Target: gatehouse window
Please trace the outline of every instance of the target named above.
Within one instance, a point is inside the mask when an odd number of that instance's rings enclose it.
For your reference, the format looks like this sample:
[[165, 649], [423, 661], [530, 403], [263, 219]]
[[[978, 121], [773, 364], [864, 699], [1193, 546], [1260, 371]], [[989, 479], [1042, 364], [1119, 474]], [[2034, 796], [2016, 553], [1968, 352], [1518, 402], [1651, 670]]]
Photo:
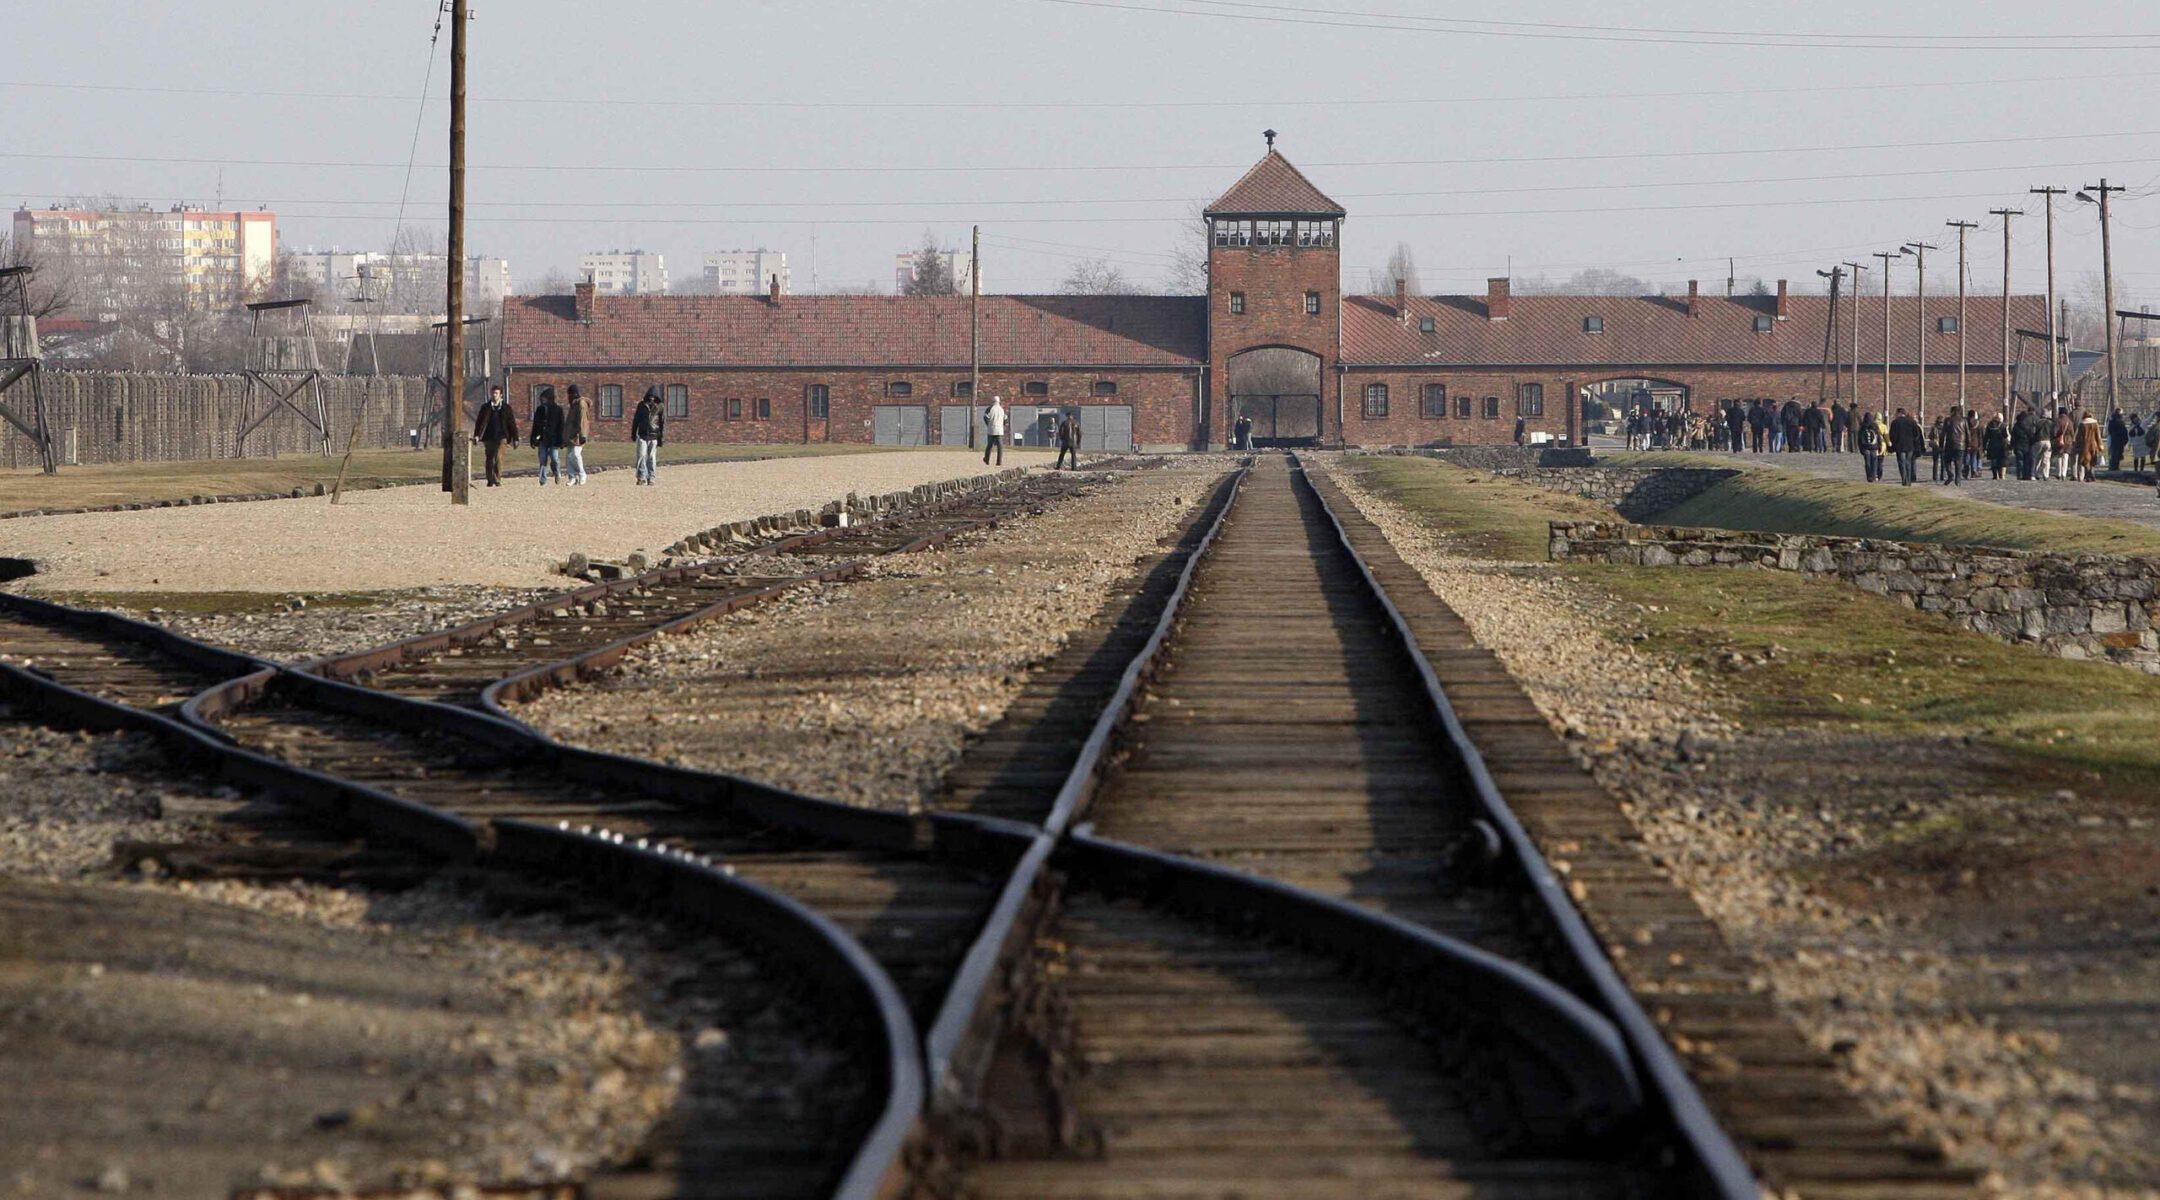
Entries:
[[1289, 246], [1292, 242], [1292, 222], [1284, 220], [1264, 220], [1256, 222], [1256, 244], [1262, 246]]
[[1468, 419], [1472, 417], [1473, 398], [1468, 395], [1462, 395], [1455, 398], [1455, 416], [1459, 419]]
[[888, 397], [912, 397], [912, 383], [907, 381], [888, 381], [885, 390]]
[[1229, 296], [1229, 310], [1232, 315], [1239, 315], [1246, 312], [1245, 296], [1243, 292], [1232, 291]]
[[1518, 415], [1529, 416], [1542, 416], [1544, 412], [1544, 402], [1542, 384], [1536, 383], [1524, 383], [1518, 385], [1517, 409]]
[[1316, 291], [1306, 291], [1304, 302], [1305, 312], [1309, 315], [1316, 315], [1320, 313], [1320, 294]]
[[1118, 385], [1115, 381], [1105, 380], [1097, 380], [1093, 386], [1093, 394], [1099, 396], [1115, 396], [1118, 391]]
[[1023, 384], [1023, 394], [1030, 396], [1046, 396], [1050, 393], [1047, 380], [1029, 380]]
[[1388, 385], [1381, 383], [1374, 383], [1366, 386], [1364, 390], [1364, 413], [1365, 417], [1383, 418], [1389, 415], [1389, 406]]
[[1445, 385], [1437, 383], [1426, 383], [1423, 388], [1422, 415], [1427, 418], [1444, 418], [1447, 414], [1447, 398]]
[[624, 413], [623, 384], [602, 384], [599, 389], [599, 416], [605, 419], [621, 419]]
[[689, 392], [686, 385], [672, 384], [664, 387], [665, 415], [669, 417], [687, 417], [689, 413]]
[[829, 417], [829, 386], [821, 384], [809, 385], [808, 394], [809, 415], [815, 419], [825, 419]]
[[1246, 221], [1218, 220], [1214, 222], [1215, 244], [1219, 247], [1244, 247], [1252, 244], [1251, 225]]
[[1329, 247], [1334, 245], [1336, 240], [1336, 223], [1332, 221], [1307, 222], [1307, 226], [1311, 231], [1311, 239], [1309, 244], [1316, 247]]
[[1488, 396], [1484, 398], [1483, 414], [1486, 419], [1497, 419], [1500, 415], [1500, 400], [1498, 396]]

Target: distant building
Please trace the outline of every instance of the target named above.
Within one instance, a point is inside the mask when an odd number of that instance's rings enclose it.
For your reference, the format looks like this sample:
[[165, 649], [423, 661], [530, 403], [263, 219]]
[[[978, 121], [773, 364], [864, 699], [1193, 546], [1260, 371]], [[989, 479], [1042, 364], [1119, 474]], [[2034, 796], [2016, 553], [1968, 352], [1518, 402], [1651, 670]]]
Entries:
[[580, 274], [592, 281], [598, 293], [603, 295], [664, 294], [668, 291], [668, 275], [663, 255], [635, 250], [587, 253], [580, 258]]
[[[286, 256], [286, 270], [293, 279], [312, 284], [329, 307], [350, 304], [377, 308], [384, 314], [439, 314], [445, 311], [448, 257], [440, 254], [322, 251], [309, 250]], [[474, 256], [466, 259], [464, 277], [464, 306], [473, 315], [496, 314], [510, 289], [510, 265], [506, 259]]]
[[[943, 260], [957, 294], [967, 294], [971, 291], [970, 271], [972, 264], [971, 254], [966, 251], [951, 250], [941, 252], [939, 257]], [[920, 251], [896, 254], [895, 294], [907, 294], [914, 281]], [[983, 284], [987, 291], [987, 279]]]
[[780, 293], [792, 294], [791, 278], [785, 253], [759, 249], [748, 251], [709, 252], [705, 255], [703, 273], [704, 292], [716, 295], [746, 295], [767, 293], [773, 276], [778, 275]]
[[192, 301], [220, 307], [236, 305], [262, 294], [272, 280], [277, 256], [276, 214], [265, 211], [209, 211], [198, 207], [177, 205], [163, 211], [146, 206], [124, 209], [21, 208], [13, 214], [14, 241], [80, 286], [82, 308], [114, 309], [135, 306], [160, 293], [185, 295]]

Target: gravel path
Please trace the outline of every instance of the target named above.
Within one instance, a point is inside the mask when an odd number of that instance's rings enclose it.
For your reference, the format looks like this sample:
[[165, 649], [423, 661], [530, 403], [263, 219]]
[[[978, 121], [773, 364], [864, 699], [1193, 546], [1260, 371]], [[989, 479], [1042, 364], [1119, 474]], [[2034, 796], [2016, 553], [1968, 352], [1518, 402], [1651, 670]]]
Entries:
[[[852, 492], [879, 494], [986, 472], [978, 456], [962, 450], [925, 450], [902, 454], [852, 455], [661, 468], [658, 487], [637, 488], [630, 472], [606, 471], [578, 489], [541, 488], [530, 481], [510, 481], [500, 488], [475, 487], [469, 508], [454, 509], [439, 490], [416, 486], [351, 493], [335, 508], [324, 498], [18, 519], [7, 523], [6, 554], [37, 561], [40, 573], [27, 582], [36, 591], [182, 591], [331, 592], [391, 590], [451, 584], [541, 588], [562, 582], [552, 569], [574, 551], [613, 561], [639, 550], [651, 556], [683, 535], [729, 521], [824, 504]], [[1018, 451], [1007, 465], [1048, 464], [1047, 452]]]
[[993, 724], [1019, 690], [1029, 666], [1046, 660], [1128, 582], [1138, 560], [1156, 552], [1224, 471], [1219, 461], [1120, 476], [1036, 516], [962, 539], [948, 550], [874, 561], [865, 579], [796, 590], [780, 600], [637, 652], [603, 684], [547, 694], [520, 712], [522, 718], [565, 741], [706, 769], [727, 771], [859, 805], [914, 811], [930, 798], [969, 734]]
[[[1619, 604], [1548, 566], [1472, 557], [1356, 482], [1353, 464], [1333, 457], [1322, 464], [1409, 561], [1525, 684], [1533, 699], [1603, 785], [1622, 799], [1656, 859], [1689, 889], [1734, 945], [1759, 961], [1776, 998], [1820, 1047], [1837, 1052], [1862, 1094], [1911, 1130], [1938, 1137], [1962, 1159], [1991, 1167], [2000, 1194], [2050, 1197], [2151, 1196], [2148, 1190], [2104, 1190], [2091, 1179], [2160, 1181], [2153, 1088], [2108, 1082], [2067, 1066], [2056, 1034], [1973, 1013], [1956, 1001], [1972, 979], [2027, 973], [2039, 966], [2026, 946], [1959, 958], [1936, 935], [1827, 898], [1807, 880], [1810, 868], [1891, 839], [1915, 825], [2029, 808], [2030, 799], [1990, 793], [1984, 761], [1961, 739], [1872, 739], [1824, 729], [1741, 729], [1722, 715], [1737, 709], [1717, 681], [1620, 642], [1632, 622]], [[2100, 966], [2089, 954], [2076, 962], [2041, 959], [2057, 969], [2090, 973]]]
[[0, 708], [0, 1058], [0, 1195], [53, 1196], [91, 1190], [210, 1197], [249, 1184], [336, 1186], [428, 1181], [540, 1181], [635, 1159], [684, 1102], [704, 1112], [773, 1114], [774, 1102], [836, 1064], [763, 999], [739, 1003], [755, 973], [715, 938], [678, 934], [590, 909], [583, 921], [492, 913], [481, 895], [437, 881], [397, 894], [298, 883], [130, 880], [108, 866], [115, 838], [197, 844], [230, 842], [251, 824], [242, 798], [171, 771], [153, 745], [135, 735], [66, 734], [10, 721]]

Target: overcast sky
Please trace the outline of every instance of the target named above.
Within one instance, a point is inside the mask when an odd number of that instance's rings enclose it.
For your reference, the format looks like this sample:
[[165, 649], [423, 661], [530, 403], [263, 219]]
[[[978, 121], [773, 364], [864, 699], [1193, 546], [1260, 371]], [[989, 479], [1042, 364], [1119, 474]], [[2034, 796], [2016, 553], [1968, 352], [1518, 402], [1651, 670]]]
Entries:
[[[1187, 212], [1225, 189], [1263, 150], [1261, 129], [1346, 208], [1345, 277], [1357, 286], [1400, 239], [1414, 248], [1426, 291], [1480, 291], [1487, 275], [1561, 279], [1587, 265], [1721, 291], [1729, 254], [1741, 276], [1814, 280], [1814, 270], [1919, 238], [1944, 247], [1929, 260], [1930, 291], [1954, 288], [1954, 218], [1974, 219], [1972, 277], [1990, 290], [2001, 276], [2000, 223], [1987, 209], [2017, 206], [2014, 283], [2022, 291], [2044, 280], [2038, 185], [2116, 181], [2118, 301], [2160, 300], [2160, 119], [2144, 104], [2160, 71], [2160, 7], [2148, 3], [1828, 0], [1805, 6], [1675, 0], [1649, 5], [1533, 0], [1443, 6], [1415, 0], [1008, 0], [768, 2], [477, 0], [471, 35], [468, 250], [507, 257], [521, 284], [597, 248], [663, 251], [677, 280], [696, 273], [705, 250], [763, 247], [788, 251], [797, 289], [891, 281], [891, 256], [930, 231], [955, 246], [981, 223], [992, 291], [1052, 291], [1077, 257], [1105, 256], [1137, 279], [1156, 283]], [[277, 211], [285, 248], [382, 249], [395, 229], [435, 17], [433, 0], [336, 5], [197, 0], [178, 6], [82, 0], [10, 11], [11, 58], [0, 74], [0, 198], [39, 205], [83, 193], [210, 202]], [[448, 31], [434, 66], [404, 224], [442, 235]], [[2096, 215], [2067, 196], [2058, 199], [2058, 273], [2066, 288], [2100, 264]]]

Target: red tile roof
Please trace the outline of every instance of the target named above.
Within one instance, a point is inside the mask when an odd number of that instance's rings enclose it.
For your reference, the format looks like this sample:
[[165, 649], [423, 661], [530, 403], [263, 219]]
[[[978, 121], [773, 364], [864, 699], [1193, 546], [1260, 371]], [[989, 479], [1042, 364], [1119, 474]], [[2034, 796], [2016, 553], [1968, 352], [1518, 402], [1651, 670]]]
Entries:
[[[640, 365], [725, 366], [861, 366], [963, 364], [969, 361], [970, 322], [968, 297], [784, 296], [776, 306], [761, 296], [680, 297], [650, 296], [595, 297], [592, 323], [578, 322], [572, 296], [511, 297], [504, 306], [504, 359], [508, 366]], [[982, 359], [1010, 365], [1200, 366], [1207, 362], [1204, 297], [1158, 296], [998, 296], [982, 297]]]
[[[1774, 296], [1702, 296], [1696, 318], [1686, 316], [1686, 297], [1517, 295], [1510, 297], [1510, 320], [1489, 321], [1485, 296], [1410, 296], [1407, 319], [1398, 319], [1393, 297], [1346, 296], [1343, 302], [1342, 359], [1351, 364], [1815, 365], [1822, 361], [1828, 296], [1795, 294], [1788, 301], [1788, 318], [1758, 334], [1753, 319], [1776, 312]], [[2000, 365], [2000, 299], [1980, 296], [1967, 301], [1967, 362]], [[1895, 364], [1914, 362], [1919, 317], [1912, 295], [1892, 298], [1891, 360]], [[1937, 317], [1957, 315], [1956, 296], [1927, 298], [1929, 363], [1956, 363], [1958, 336], [1935, 332]], [[1882, 296], [1860, 297], [1861, 362], [1882, 363]], [[2045, 297], [2013, 296], [2011, 314], [2012, 329], [2045, 330]], [[1840, 299], [1837, 344], [1851, 357], [1851, 298]], [[1603, 332], [1584, 332], [1585, 317], [1602, 317]], [[1423, 318], [1435, 321], [1432, 334], [1420, 331]], [[2044, 359], [2044, 350], [2036, 344], [2024, 352]]]
[[1345, 216], [1345, 210], [1319, 190], [1279, 152], [1271, 149], [1240, 180], [1205, 210], [1207, 215], [1235, 215], [1258, 216], [1292, 215]]

